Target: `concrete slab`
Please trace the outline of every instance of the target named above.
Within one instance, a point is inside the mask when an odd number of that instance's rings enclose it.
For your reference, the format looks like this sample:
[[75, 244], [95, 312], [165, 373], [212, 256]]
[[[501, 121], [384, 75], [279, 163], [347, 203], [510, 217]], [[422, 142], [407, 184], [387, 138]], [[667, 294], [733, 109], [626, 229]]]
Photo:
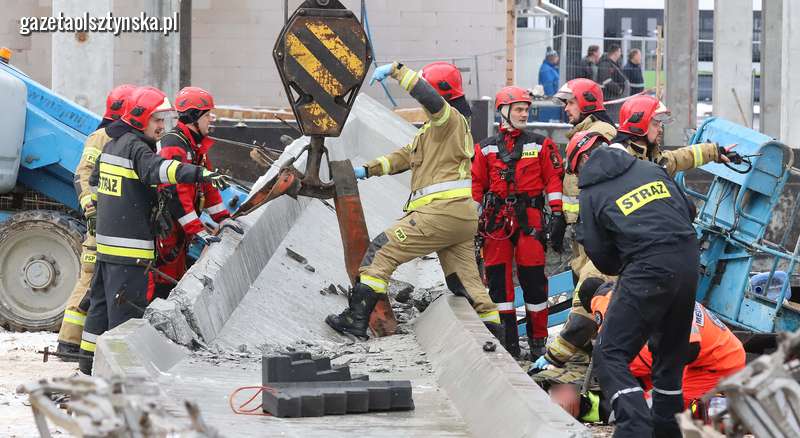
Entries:
[[482, 346], [487, 341], [496, 342], [464, 298], [447, 295], [431, 304], [417, 321], [414, 331], [436, 370], [439, 384], [443, 387], [476, 436], [553, 437], [591, 437], [590, 431], [558, 406], [551, 402], [548, 395], [526, 375], [510, 355], [501, 346], [494, 352], [484, 352]]

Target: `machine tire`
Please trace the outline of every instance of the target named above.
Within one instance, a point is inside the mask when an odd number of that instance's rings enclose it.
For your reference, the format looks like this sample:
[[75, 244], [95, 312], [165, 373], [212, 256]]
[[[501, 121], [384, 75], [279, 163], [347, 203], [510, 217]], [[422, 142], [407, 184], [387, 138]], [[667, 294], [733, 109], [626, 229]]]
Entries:
[[0, 325], [10, 330], [21, 331], [57, 331], [60, 327], [64, 309], [80, 273], [80, 257], [85, 228], [82, 223], [62, 212], [46, 210], [34, 210], [15, 213], [0, 225]]

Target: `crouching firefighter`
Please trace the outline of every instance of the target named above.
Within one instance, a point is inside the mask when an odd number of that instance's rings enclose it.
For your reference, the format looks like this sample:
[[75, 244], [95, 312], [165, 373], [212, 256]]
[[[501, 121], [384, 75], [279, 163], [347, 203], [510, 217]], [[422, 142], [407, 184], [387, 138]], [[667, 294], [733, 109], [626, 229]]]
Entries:
[[[229, 228], [240, 234], [244, 233], [241, 226], [231, 218], [218, 189], [207, 182], [161, 185], [159, 196], [165, 196], [170, 217], [166, 234], [163, 229], [156, 240], [160, 271], [176, 280], [180, 280], [186, 270], [187, 263], [186, 256], [189, 244], [196, 238], [206, 245], [221, 240], [209, 232], [199, 217], [199, 213], [204, 211], [222, 228]], [[207, 154], [214, 142], [208, 137], [214, 104], [212, 95], [204, 89], [196, 87], [184, 87], [176, 96], [175, 105], [179, 119], [176, 127], [163, 136], [159, 141], [159, 154], [164, 158], [213, 169]], [[173, 286], [169, 279], [156, 275], [155, 279], [157, 296], [165, 296], [164, 290], [169, 291]]]
[[[105, 128], [114, 121], [119, 119], [123, 115], [125, 102], [136, 86], [125, 84], [114, 88], [107, 96], [106, 109], [102, 120], [97, 129], [86, 138], [82, 155], [74, 176], [74, 183], [81, 207], [87, 222], [87, 232], [82, 246], [81, 267], [79, 278], [68, 300], [59, 334], [57, 351], [61, 353], [78, 354], [80, 347], [81, 337], [89, 305], [89, 289], [94, 270], [96, 255], [95, 231], [94, 226], [96, 217], [95, 200], [96, 196], [89, 185], [89, 179], [94, 168], [97, 158], [102, 152], [104, 147], [111, 139], [107, 133]], [[62, 361], [77, 361], [77, 359], [62, 357]]]
[[326, 322], [335, 330], [365, 338], [370, 315], [380, 295], [386, 293], [389, 278], [399, 265], [434, 252], [438, 254], [448, 288], [455, 294], [466, 297], [487, 327], [499, 338], [500, 321], [496, 306], [490, 298], [480, 278], [474, 258], [473, 241], [477, 228], [476, 204], [471, 200], [470, 162], [474, 151], [468, 120], [471, 113], [463, 92], [461, 74], [454, 65], [444, 62], [435, 62], [416, 72], [397, 62], [376, 68], [371, 79], [381, 81], [391, 76], [421, 104], [429, 120], [420, 128], [411, 143], [354, 169], [357, 178], [398, 174], [411, 169], [411, 194], [404, 208], [407, 214], [396, 223], [372, 240], [360, 268], [360, 279], [351, 292], [348, 308], [340, 314], [327, 316]]
[[151, 215], [156, 202], [156, 191], [151, 185], [166, 184], [208, 182], [218, 185], [225, 184], [222, 176], [202, 167], [161, 158], [155, 152], [156, 141], [163, 134], [165, 113], [174, 111], [163, 92], [153, 87], [140, 87], [133, 92], [128, 101], [123, 117], [106, 128], [111, 140], [100, 155], [90, 179], [90, 184], [97, 189], [97, 223], [96, 227], [97, 261], [91, 288], [91, 302], [81, 342], [80, 370], [86, 374], [91, 374], [92, 360], [98, 336], [132, 318], [141, 318], [154, 292], [154, 281], [148, 267], [155, 259], [155, 247]]
[[[527, 336], [531, 353], [534, 360], [543, 354], [547, 335], [547, 280], [544, 270], [546, 245], [548, 238], [554, 250], [561, 252], [566, 223], [562, 211], [562, 160], [556, 145], [549, 138], [524, 130], [532, 101], [528, 91], [519, 87], [509, 86], [497, 92], [495, 106], [501, 117], [499, 133], [482, 141], [475, 146], [475, 154], [471, 169], [473, 199], [483, 204], [478, 228], [484, 241], [484, 255], [485, 271], [491, 298], [497, 304], [505, 333], [504, 346], [511, 355], [519, 357], [520, 351], [514, 302], [514, 284], [512, 280], [512, 262], [516, 261], [518, 281], [523, 291], [527, 318]], [[546, 222], [545, 205], [550, 209], [550, 220]]]

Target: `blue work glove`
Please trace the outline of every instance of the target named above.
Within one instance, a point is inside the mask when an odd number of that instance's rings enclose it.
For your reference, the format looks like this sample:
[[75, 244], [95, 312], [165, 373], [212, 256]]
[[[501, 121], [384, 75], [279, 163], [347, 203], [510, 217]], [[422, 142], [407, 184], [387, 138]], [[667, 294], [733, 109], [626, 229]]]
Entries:
[[529, 371], [528, 372], [530, 375], [531, 371], [539, 370], [544, 370], [547, 366], [552, 365], [547, 360], [544, 355], [538, 358], [530, 367]]
[[376, 68], [375, 69], [372, 76], [370, 82], [371, 86], [375, 81], [383, 81], [392, 73], [393, 69], [393, 64], [386, 64]]
[[354, 167], [354, 171], [356, 179], [361, 180], [365, 179], [368, 177], [366, 168], [362, 166], [356, 166], [358, 167]]

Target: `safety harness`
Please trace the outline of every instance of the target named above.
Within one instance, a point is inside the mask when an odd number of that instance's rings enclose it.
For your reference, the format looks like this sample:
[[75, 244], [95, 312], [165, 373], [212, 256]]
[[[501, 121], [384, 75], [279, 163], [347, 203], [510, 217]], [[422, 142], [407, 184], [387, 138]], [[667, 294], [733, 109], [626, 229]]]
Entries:
[[[515, 140], [514, 148], [510, 151], [505, 145], [498, 147], [497, 156], [507, 167], [500, 171], [500, 178], [506, 182], [509, 195], [504, 199], [491, 191], [484, 194], [482, 201], [483, 213], [479, 221], [479, 232], [483, 237], [498, 240], [510, 239], [515, 243], [521, 233], [533, 236], [545, 246], [546, 240], [546, 234], [538, 231], [528, 223], [527, 208], [543, 210], [545, 203], [545, 199], [543, 195], [532, 197], [527, 194], [513, 190], [516, 186], [516, 167], [523, 154], [524, 144], [522, 137], [518, 136]], [[497, 237], [492, 234], [501, 229], [506, 231], [501, 237]], [[542, 230], [546, 229], [545, 224], [545, 215], [542, 213]], [[498, 222], [498, 217], [503, 218]]]

